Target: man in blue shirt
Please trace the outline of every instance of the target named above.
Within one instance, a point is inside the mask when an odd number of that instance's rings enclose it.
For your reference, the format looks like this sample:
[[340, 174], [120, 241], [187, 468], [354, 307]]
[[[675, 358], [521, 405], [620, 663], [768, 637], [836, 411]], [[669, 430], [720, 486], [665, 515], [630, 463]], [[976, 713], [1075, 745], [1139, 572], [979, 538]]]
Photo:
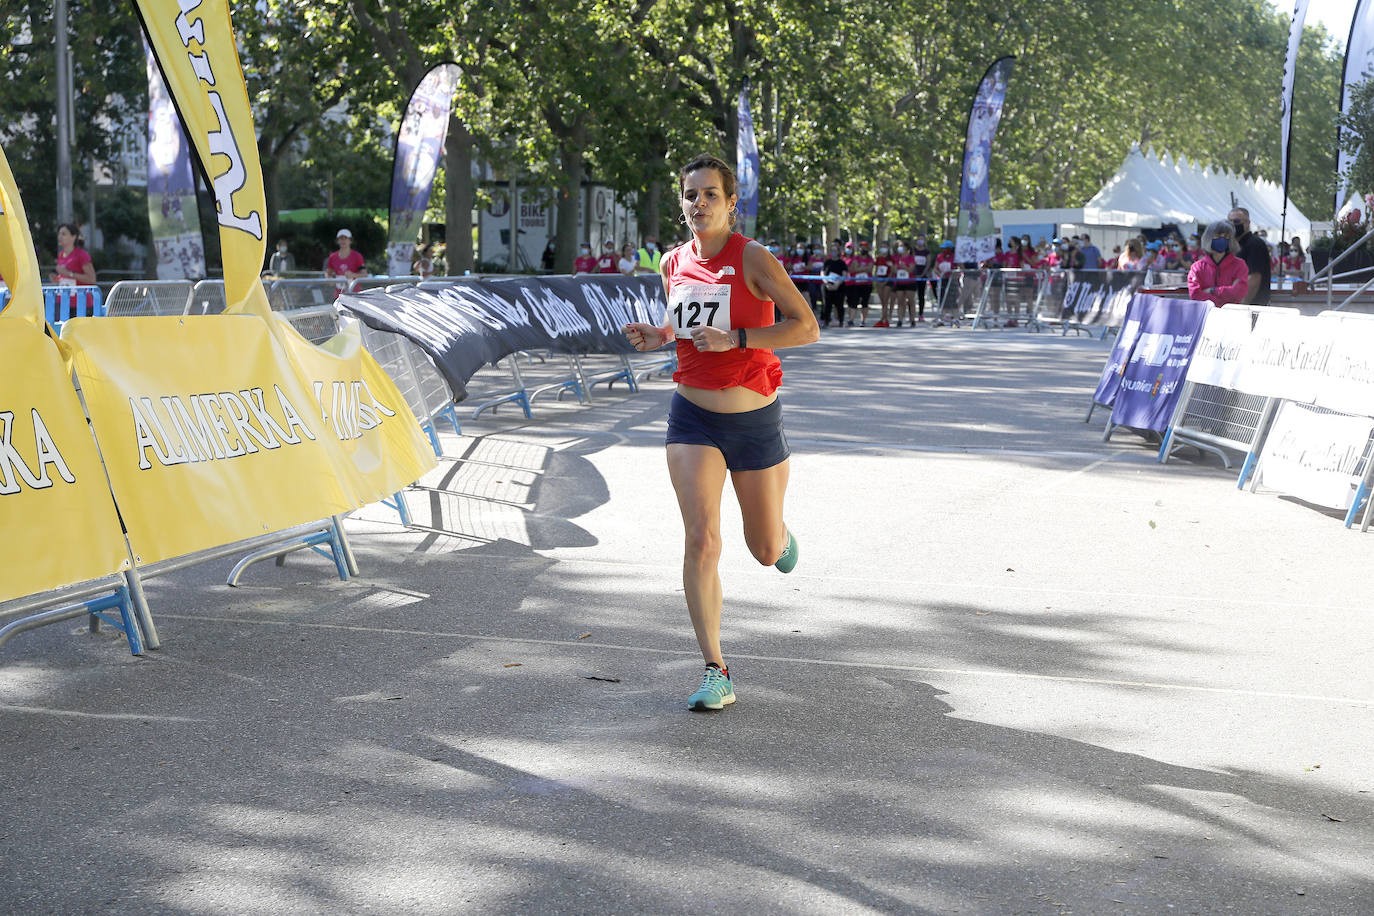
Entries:
[[1102, 265], [1101, 252], [1096, 246], [1092, 244], [1089, 235], [1085, 233], [1082, 236], [1082, 243], [1080, 247], [1080, 251], [1084, 259], [1084, 269], [1093, 270], [1101, 269]]

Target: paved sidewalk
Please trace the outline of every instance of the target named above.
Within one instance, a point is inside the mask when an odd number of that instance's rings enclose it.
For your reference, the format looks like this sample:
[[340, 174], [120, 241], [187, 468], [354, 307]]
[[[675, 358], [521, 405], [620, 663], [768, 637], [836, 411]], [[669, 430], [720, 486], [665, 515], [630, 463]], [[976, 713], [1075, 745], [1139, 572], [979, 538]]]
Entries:
[[1374, 910], [1374, 675], [1368, 662], [1374, 628], [1365, 581], [1370, 541], [1329, 514], [1278, 496], [1238, 491], [1214, 457], [1155, 463], [1154, 449], [1129, 432], [1101, 441], [1103, 415], [1081, 422], [1107, 350], [1103, 342], [1013, 331], [852, 329], [784, 356], [786, 424], [793, 451], [788, 520], [801, 542], [801, 563], [790, 577], [756, 565], [746, 552], [732, 495], [724, 500], [725, 645], [740, 702], [716, 715], [685, 711], [701, 667], [680, 591], [681, 529], [661, 450], [670, 383], [656, 380], [637, 396], [597, 389], [594, 405], [542, 402], [532, 423], [505, 409], [444, 438], [448, 460], [409, 499], [423, 530], [403, 530], [385, 507], [371, 506], [348, 524], [363, 576], [341, 584], [323, 560], [304, 556], [252, 568], [236, 590], [222, 585], [230, 563], [192, 568], [148, 587], [165, 648], [135, 660], [115, 637], [59, 625], [22, 636], [0, 649], [0, 761], [9, 792], [0, 825], [0, 912], [143, 913], [752, 912], [1366, 914]]

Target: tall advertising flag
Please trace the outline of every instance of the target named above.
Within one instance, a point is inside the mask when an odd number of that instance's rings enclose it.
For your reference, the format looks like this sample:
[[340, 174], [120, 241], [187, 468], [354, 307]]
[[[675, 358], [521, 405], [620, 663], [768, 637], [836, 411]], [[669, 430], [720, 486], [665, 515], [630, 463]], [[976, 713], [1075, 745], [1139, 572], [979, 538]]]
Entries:
[[201, 279], [207, 275], [188, 143], [151, 48], [144, 42], [149, 94], [147, 176], [148, 205], [154, 247], [157, 257], [157, 280]]
[[[1347, 47], [1342, 80], [1341, 111], [1342, 116], [1348, 115], [1353, 102], [1351, 89], [1354, 85], [1374, 76], [1371, 67], [1374, 63], [1374, 0], [1358, 0], [1353, 16]], [[1338, 151], [1337, 178], [1338, 191], [1333, 212], [1339, 209], [1349, 192], [1347, 173], [1358, 157], [1360, 150], [1348, 151], [1343, 148]]]
[[4, 318], [25, 320], [35, 329], [42, 330], [45, 320], [41, 275], [23, 204], [7, 159], [0, 149], [0, 276], [9, 288], [10, 300], [4, 310]]
[[444, 63], [432, 68], [422, 79], [412, 95], [398, 130], [390, 205], [387, 257], [389, 276], [401, 276], [411, 273], [415, 243], [431, 193], [441, 150], [445, 141], [452, 99], [461, 72], [455, 63]]
[[1281, 183], [1283, 191], [1283, 214], [1286, 218], [1289, 182], [1289, 172], [1291, 153], [1291, 139], [1292, 107], [1297, 59], [1309, 0], [1295, 0], [1281, 87], [1281, 108], [1280, 115], [1281, 137]]
[[739, 230], [746, 236], [751, 237], [757, 226], [760, 161], [748, 96], [749, 84], [747, 78], [740, 92], [738, 106], [737, 156], [738, 202]]
[[240, 311], [252, 297], [255, 310], [268, 308], [258, 279], [265, 255], [266, 203], [255, 132], [246, 87], [230, 20], [228, 0], [135, 0], [150, 45], [196, 152], [198, 162], [215, 197], [225, 278], [225, 292], [230, 311]]
[[1008, 82], [1015, 59], [1013, 55], [996, 60], [988, 69], [978, 87], [968, 119], [956, 234], [955, 260], [960, 263], [981, 261], [991, 257], [994, 251], [996, 233], [990, 201], [989, 168], [991, 146], [1001, 115]]

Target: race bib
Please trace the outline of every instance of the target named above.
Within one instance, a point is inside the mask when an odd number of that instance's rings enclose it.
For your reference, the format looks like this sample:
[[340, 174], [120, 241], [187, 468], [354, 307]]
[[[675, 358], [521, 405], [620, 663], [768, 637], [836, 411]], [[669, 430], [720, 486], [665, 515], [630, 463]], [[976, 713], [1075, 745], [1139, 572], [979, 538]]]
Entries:
[[916, 255], [915, 258], [915, 263], [919, 266], [924, 266], [927, 262], [926, 256], [920, 255]]
[[669, 303], [668, 314], [677, 338], [689, 338], [693, 327], [708, 326], [728, 331], [732, 328], [730, 308], [731, 287], [727, 284], [712, 285], [704, 284], [682, 284], [672, 287]]
[[905, 279], [909, 277], [908, 271], [904, 269], [898, 269], [895, 276], [899, 279]]
[[855, 279], [861, 281], [869, 279], [870, 275], [866, 272], [860, 272], [855, 274]]
[[878, 276], [886, 276], [889, 268], [885, 265], [877, 267], [876, 271]]

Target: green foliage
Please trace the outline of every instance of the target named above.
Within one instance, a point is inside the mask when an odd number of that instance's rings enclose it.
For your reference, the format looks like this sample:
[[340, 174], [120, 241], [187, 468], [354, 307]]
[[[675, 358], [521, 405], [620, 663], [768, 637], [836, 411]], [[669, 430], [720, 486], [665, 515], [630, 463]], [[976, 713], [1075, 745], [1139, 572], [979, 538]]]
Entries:
[[[1341, 129], [1340, 143], [1344, 151], [1357, 154], [1344, 177], [1350, 190], [1359, 193], [1374, 192], [1374, 78], [1369, 78], [1351, 87], [1349, 112], [1340, 119]], [[1338, 201], [1342, 206], [1345, 201]]]
[[[387, 207], [395, 130], [410, 92], [431, 65], [452, 59], [461, 71], [449, 144], [463, 173], [439, 173], [430, 219], [468, 208], [481, 203], [467, 161], [566, 196], [593, 180], [637, 199], [642, 230], [677, 235], [676, 165], [703, 150], [734, 160], [736, 99], [747, 77], [762, 159], [760, 237], [939, 233], [953, 221], [968, 105], [986, 66], [1002, 54], [1018, 56], [990, 168], [994, 205], [1005, 208], [1079, 206], [1101, 187], [1135, 143], [1271, 180], [1279, 176], [1278, 95], [1288, 20], [1267, 0], [1238, 0], [1201, 10], [1185, 0], [1139, 0], [1115, 7], [1084, 0], [1029, 7], [1020, 0], [609, 0], [454, 0], [441, 4], [373, 0], [261, 0], [233, 5], [233, 17], [254, 110], [270, 212], [289, 207]], [[4, 142], [33, 216], [46, 221], [52, 209], [51, 6], [26, 0], [0, 0], [0, 21], [33, 40], [0, 47], [7, 132]], [[97, 126], [107, 114], [141, 110], [146, 95], [133, 15], [111, 15], [90, 0], [72, 0], [81, 152], [99, 155], [109, 140]], [[1292, 198], [1310, 217], [1321, 218], [1330, 201], [1340, 57], [1321, 28], [1308, 28], [1296, 78]], [[298, 262], [311, 265], [331, 250], [335, 220], [299, 254]], [[1351, 126], [1373, 124], [1368, 88]], [[569, 259], [579, 226], [565, 219], [562, 254]], [[379, 259], [384, 243], [359, 235], [359, 249]], [[1357, 180], [1374, 187], [1374, 165], [1365, 157]], [[218, 249], [211, 218], [206, 239], [212, 261]]]

